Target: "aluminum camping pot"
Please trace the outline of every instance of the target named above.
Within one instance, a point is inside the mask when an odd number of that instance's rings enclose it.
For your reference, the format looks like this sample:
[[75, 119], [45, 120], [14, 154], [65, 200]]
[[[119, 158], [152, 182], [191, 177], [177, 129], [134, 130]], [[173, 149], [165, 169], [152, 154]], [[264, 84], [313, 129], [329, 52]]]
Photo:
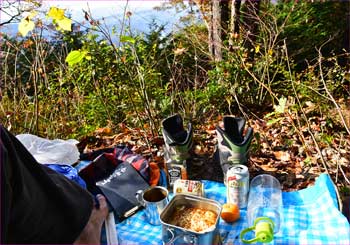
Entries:
[[136, 197], [140, 204], [145, 207], [145, 212], [148, 222], [153, 225], [159, 225], [161, 224], [160, 219], [160, 214], [165, 207], [168, 203], [169, 202], [168, 195], [169, 194], [167, 189], [161, 186], [153, 186], [143, 191], [141, 191], [141, 190], [136, 193]]
[[[209, 245], [216, 244], [220, 243], [217, 240], [219, 236], [218, 229], [218, 224], [221, 211], [222, 207], [219, 203], [213, 200], [202, 197], [190, 195], [182, 194], [177, 194], [169, 203], [162, 212], [160, 216], [160, 220], [162, 224], [162, 238], [163, 244], [188, 244]], [[191, 230], [174, 225], [173, 217], [175, 210], [180, 208], [184, 206], [189, 207], [201, 208], [207, 210], [213, 211], [217, 216], [215, 221], [215, 225], [211, 226], [210, 228], [200, 232], [193, 231]]]

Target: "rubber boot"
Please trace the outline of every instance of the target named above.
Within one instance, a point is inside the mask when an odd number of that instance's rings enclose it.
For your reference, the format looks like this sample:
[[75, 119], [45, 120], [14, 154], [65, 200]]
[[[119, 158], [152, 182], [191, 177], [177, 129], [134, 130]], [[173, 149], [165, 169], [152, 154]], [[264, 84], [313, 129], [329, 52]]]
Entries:
[[244, 118], [229, 116], [224, 116], [223, 121], [224, 125], [224, 129], [223, 129], [217, 125], [216, 129], [218, 141], [218, 148], [220, 159], [220, 164], [222, 169], [225, 177], [227, 171], [232, 165], [237, 164], [241, 164], [245, 165], [248, 160], [248, 154], [251, 141], [253, 137], [253, 130], [250, 126], [247, 130], [245, 135], [243, 135], [246, 122]]
[[187, 160], [190, 156], [190, 150], [192, 147], [193, 142], [192, 141], [192, 137], [193, 133], [192, 124], [188, 123], [187, 131], [184, 129], [182, 117], [178, 113], [167, 118], [162, 121], [162, 132], [165, 144], [165, 158], [177, 161]]

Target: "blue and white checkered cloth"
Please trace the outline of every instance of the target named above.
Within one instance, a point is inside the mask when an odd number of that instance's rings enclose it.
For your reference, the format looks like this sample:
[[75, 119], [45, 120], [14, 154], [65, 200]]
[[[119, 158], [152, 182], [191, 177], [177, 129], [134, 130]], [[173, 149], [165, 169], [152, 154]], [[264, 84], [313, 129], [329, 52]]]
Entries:
[[[274, 236], [274, 240], [270, 244], [346, 244], [350, 244], [350, 227], [346, 217], [338, 211], [338, 205], [334, 187], [330, 179], [329, 175], [323, 174], [318, 177], [314, 186], [299, 191], [291, 192], [283, 192], [283, 221], [281, 231]], [[119, 244], [162, 244], [162, 225], [156, 226], [150, 225], [147, 221], [143, 210], [139, 212], [131, 217], [116, 225]], [[246, 209], [240, 209], [241, 217], [238, 221], [230, 224], [220, 219], [218, 229], [224, 244], [244, 244], [239, 240], [239, 235], [242, 230], [248, 227], [246, 216]], [[222, 204], [226, 203], [226, 188], [224, 184], [206, 180], [201, 182], [205, 185], [205, 197], [211, 199], [215, 200]]]

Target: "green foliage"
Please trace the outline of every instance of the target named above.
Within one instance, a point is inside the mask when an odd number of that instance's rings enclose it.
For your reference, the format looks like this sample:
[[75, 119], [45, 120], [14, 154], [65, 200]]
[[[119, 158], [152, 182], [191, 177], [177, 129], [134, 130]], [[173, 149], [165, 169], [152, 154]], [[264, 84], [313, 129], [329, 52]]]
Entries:
[[320, 135], [320, 139], [321, 141], [327, 143], [325, 144], [331, 145], [334, 139], [334, 136], [324, 133], [321, 133]]
[[348, 186], [344, 186], [340, 187], [340, 190], [339, 190], [342, 195], [347, 197], [350, 196], [350, 187]]
[[[78, 50], [74, 50], [70, 52], [67, 56], [65, 60], [68, 64], [69, 66], [73, 66], [73, 65], [78, 63], [82, 61], [82, 60], [87, 57], [86, 56], [87, 52], [86, 51], [84, 52]], [[90, 58], [91, 60], [91, 57]]]
[[259, 132], [254, 132], [254, 140], [251, 141], [250, 150], [251, 153], [253, 154], [257, 152], [262, 148], [261, 141], [261, 136]]
[[[44, 28], [37, 24], [33, 30], [30, 23], [23, 23], [22, 34], [31, 31], [31, 35], [21, 39], [4, 37], [1, 47], [3, 51], [1, 62], [1, 78], [3, 82], [3, 99], [0, 112], [1, 122], [11, 126], [17, 132], [28, 131], [39, 135], [64, 138], [69, 137], [78, 138], [106, 125], [114, 126], [121, 122], [129, 122], [138, 127], [149, 124], [154, 135], [159, 133], [159, 121], [172, 113], [180, 113], [195, 122], [202, 123], [208, 115], [223, 114], [236, 114], [251, 112], [260, 117], [267, 113], [266, 119], [271, 123], [281, 122], [287, 111], [297, 116], [301, 114], [301, 109], [308, 110], [308, 102], [313, 103], [316, 109], [306, 113], [311, 116], [326, 115], [327, 128], [335, 124], [335, 119], [328, 115], [331, 103], [325, 91], [325, 85], [334, 97], [346, 99], [348, 95], [345, 71], [334, 54], [340, 53], [341, 37], [343, 33], [341, 16], [343, 12], [341, 3], [308, 4], [285, 1], [276, 5], [262, 3], [259, 19], [259, 33], [250, 50], [246, 44], [245, 35], [234, 39], [233, 49], [228, 48], [228, 40], [224, 41], [223, 60], [219, 62], [212, 62], [208, 49], [206, 25], [196, 22], [191, 22], [191, 18], [186, 19], [186, 25], [178, 31], [165, 34], [165, 27], [159, 25], [154, 21], [150, 23], [151, 29], [149, 33], [133, 34], [129, 26], [124, 27], [122, 33], [116, 32], [110, 34], [103, 32], [97, 23], [93, 22], [87, 31], [78, 31], [78, 26], [71, 31], [55, 32], [48, 41], [41, 34]], [[68, 23], [59, 23], [66, 18], [60, 9], [51, 9], [49, 15], [57, 26], [68, 30]], [[317, 62], [318, 55], [315, 48], [320, 46], [327, 41], [331, 37], [331, 41], [322, 47], [322, 70]], [[329, 143], [332, 139], [326, 129], [321, 136], [323, 141]], [[295, 104], [295, 96], [299, 99], [301, 104]], [[32, 21], [32, 16], [23, 21]]]
[[290, 57], [296, 62], [298, 70], [306, 67], [307, 63], [313, 62], [318, 56], [316, 48], [318, 48], [327, 42], [327, 43], [323, 48], [323, 56], [330, 57], [343, 53], [342, 49], [344, 44], [344, 33], [346, 30], [346, 13], [348, 6], [348, 1], [330, 1], [320, 2], [298, 1], [297, 3], [294, 1], [280, 1], [277, 5], [277, 17], [278, 23], [286, 22], [285, 27], [280, 38], [282, 39], [286, 39]]
[[278, 105], [274, 105], [274, 111], [265, 115], [265, 118], [270, 120], [267, 121], [268, 126], [269, 125], [272, 125], [276, 123], [277, 123], [283, 119], [284, 118], [280, 116], [282, 115], [283, 116], [287, 108], [286, 104], [287, 100], [285, 97], [282, 97], [278, 99]]
[[308, 155], [304, 160], [304, 164], [307, 166], [311, 166], [312, 164], [312, 160]]
[[135, 39], [129, 36], [120, 36], [120, 41], [123, 42], [128, 42], [134, 44], [135, 43]]

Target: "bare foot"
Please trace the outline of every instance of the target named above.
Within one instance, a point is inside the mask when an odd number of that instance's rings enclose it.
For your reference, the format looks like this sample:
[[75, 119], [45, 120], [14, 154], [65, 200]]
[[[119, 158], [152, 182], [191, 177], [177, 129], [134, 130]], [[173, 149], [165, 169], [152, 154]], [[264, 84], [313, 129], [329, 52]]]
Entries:
[[95, 208], [93, 209], [89, 219], [88, 222], [80, 235], [73, 244], [100, 244], [101, 232], [102, 226], [108, 214], [108, 208], [106, 200], [104, 196], [99, 194], [97, 198], [99, 202], [99, 209]]

